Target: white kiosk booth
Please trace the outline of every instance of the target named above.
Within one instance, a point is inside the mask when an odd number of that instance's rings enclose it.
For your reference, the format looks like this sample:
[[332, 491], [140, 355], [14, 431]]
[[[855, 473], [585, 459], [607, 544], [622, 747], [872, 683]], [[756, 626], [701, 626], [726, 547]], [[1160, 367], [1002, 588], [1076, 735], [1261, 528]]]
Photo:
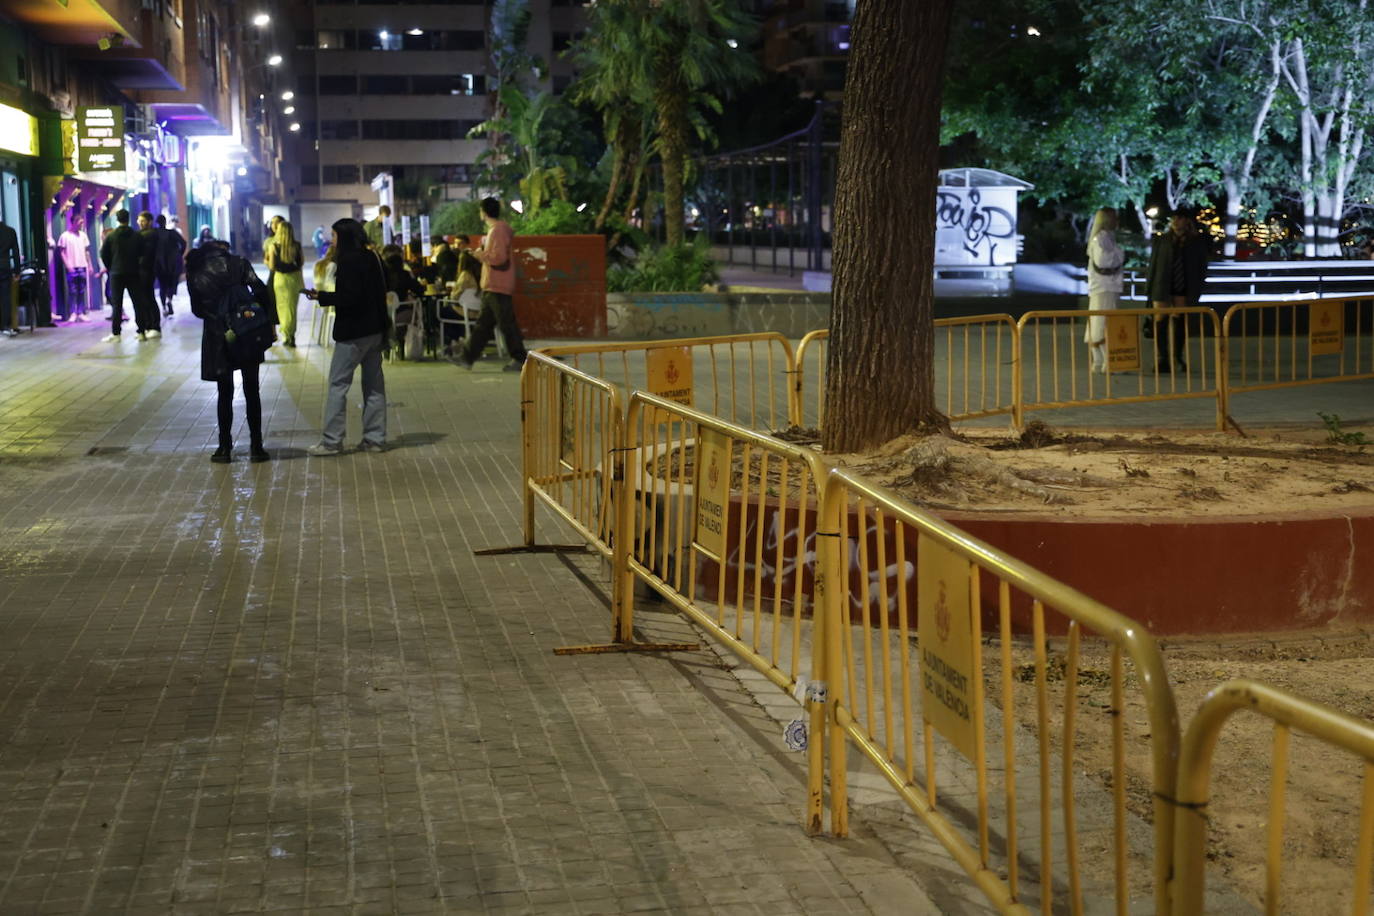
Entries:
[[1032, 184], [994, 170], [982, 168], [941, 169], [936, 191], [935, 290], [938, 296], [984, 296], [1009, 295], [1012, 291], [1012, 272], [1023, 243], [1023, 237], [1017, 233], [1017, 196], [1020, 191], [1033, 188]]

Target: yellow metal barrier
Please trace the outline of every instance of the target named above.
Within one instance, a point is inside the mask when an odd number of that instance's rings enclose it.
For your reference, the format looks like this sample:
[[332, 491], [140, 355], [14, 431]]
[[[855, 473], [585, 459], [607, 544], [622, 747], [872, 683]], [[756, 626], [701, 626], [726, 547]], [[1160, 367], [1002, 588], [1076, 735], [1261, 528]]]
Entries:
[[1236, 304], [1225, 315], [1223, 326], [1227, 348], [1227, 389], [1229, 394], [1311, 384], [1374, 378], [1374, 298], [1329, 298], [1323, 299]]
[[[1177, 711], [1157, 643], [1140, 625], [841, 468], [827, 477], [822, 499], [821, 541], [824, 547], [825, 677], [829, 690], [831, 818], [836, 835], [847, 833], [847, 739], [856, 745], [992, 901], [1005, 912], [1025, 912], [1025, 863], [1035, 851], [1042, 913], [1053, 912], [1056, 884], [1064, 888], [1069, 912], [1083, 912], [1084, 876], [1113, 875], [1116, 912], [1125, 913], [1129, 903], [1126, 795], [1126, 661], [1145, 707], [1145, 722], [1131, 723], [1134, 736], [1148, 741], [1151, 749], [1154, 829], [1152, 887], [1156, 913], [1167, 913], [1174, 811], [1163, 800], [1173, 797], [1179, 741]], [[1110, 701], [1113, 753], [1110, 830], [1101, 829], [1090, 839], [1111, 853], [1105, 861], [1084, 861], [1076, 799], [1074, 748], [1081, 641], [1088, 630], [1110, 645]], [[1034, 709], [1033, 754], [1017, 749], [1019, 693], [1029, 693], [1026, 710]], [[1038, 805], [1038, 843], [1033, 850], [1020, 847], [1019, 806]], [[1062, 671], [1065, 698], [1059, 716], [1051, 715], [1049, 678]], [[1065, 635], [1063, 666], [1050, 665], [1047, 628]], [[1014, 626], [1030, 635], [1030, 662], [1016, 667]], [[1051, 739], [1061, 739], [1058, 781], [1059, 819], [1054, 818], [1055, 781]], [[1001, 675], [985, 689], [983, 655]], [[1035, 789], [1020, 782], [1022, 768], [1037, 769]], [[953, 792], [939, 793], [939, 779], [959, 784]], [[983, 722], [991, 698], [1001, 712]], [[1033, 679], [1033, 686], [1016, 689], [1015, 683]], [[1054, 847], [1062, 841], [1062, 868]]]
[[[805, 335], [799, 343], [795, 358], [796, 368], [794, 376], [794, 407], [793, 424], [797, 426], [823, 429], [825, 409], [825, 391], [828, 362], [828, 341], [831, 332], [827, 329], [818, 329]], [[810, 383], [812, 390], [807, 392], [807, 379], [813, 379]]]
[[[1016, 425], [1023, 426], [1026, 411], [1107, 404], [1195, 398], [1215, 399], [1217, 429], [1225, 426], [1224, 361], [1220, 323], [1212, 308], [1195, 307], [1174, 309], [1124, 309], [1108, 311], [1032, 311], [1019, 320], [1019, 375]], [[1089, 350], [1084, 340], [1090, 317], [1101, 316], [1106, 319], [1109, 357], [1106, 372], [1093, 372]], [[1157, 339], [1153, 341], [1140, 333], [1147, 318]]]
[[[936, 402], [951, 420], [957, 422], [998, 415], [1015, 416], [1017, 374], [1016, 369], [1018, 328], [1011, 316], [1004, 314], [935, 319]], [[823, 425], [829, 330], [821, 329], [810, 333], [803, 338], [797, 350], [795, 383], [796, 425], [819, 427]]]
[[535, 501], [541, 501], [576, 530], [586, 542], [606, 558], [611, 557], [612, 485], [617, 476], [615, 450], [622, 438], [623, 409], [621, 395], [614, 385], [559, 362], [539, 351], [531, 351], [522, 374], [522, 404], [524, 531], [526, 547], [535, 545]]
[[[792, 694], [819, 670], [820, 639], [814, 638], [812, 594], [815, 574], [817, 495], [825, 468], [815, 452], [785, 443], [663, 398], [636, 391], [629, 399], [625, 429], [625, 472], [617, 498], [613, 593], [617, 643], [632, 640], [634, 582], [642, 581], [786, 693]], [[823, 761], [820, 739], [824, 709], [822, 698], [808, 691], [806, 705], [812, 721], [806, 823], [811, 833], [821, 830]]]
[[[1266, 913], [1280, 913], [1280, 897], [1285, 785], [1288, 778], [1287, 751], [1291, 730], [1298, 730], [1364, 759], [1364, 773], [1354, 877], [1353, 913], [1368, 913], [1374, 866], [1374, 725], [1266, 685], [1245, 680], [1230, 680], [1210, 692], [1189, 724], [1182, 746], [1179, 768], [1177, 834], [1174, 849], [1176, 861], [1173, 895], [1174, 911], [1181, 914], [1203, 913], [1211, 760], [1221, 729], [1236, 710], [1248, 710], [1274, 721], [1274, 750], [1268, 827], [1264, 903]], [[1305, 908], [1295, 900], [1287, 909], [1296, 912]]]
[[545, 348], [541, 352], [567, 360], [574, 367], [617, 385], [627, 397], [631, 390], [645, 390], [757, 430], [782, 430], [791, 423], [793, 354], [789, 341], [778, 333], [754, 333], [734, 336], [619, 343], [581, 344]]

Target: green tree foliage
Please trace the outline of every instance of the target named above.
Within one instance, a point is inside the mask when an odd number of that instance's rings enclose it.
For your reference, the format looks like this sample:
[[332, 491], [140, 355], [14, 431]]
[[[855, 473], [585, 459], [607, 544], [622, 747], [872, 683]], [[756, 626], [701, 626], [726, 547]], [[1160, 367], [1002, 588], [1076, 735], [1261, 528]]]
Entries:
[[[684, 234], [684, 173], [692, 137], [708, 134], [704, 111], [721, 109], [721, 97], [757, 76], [757, 65], [745, 47], [753, 26], [737, 0], [603, 0], [588, 8], [588, 27], [570, 54], [582, 72], [578, 96], [601, 110], [609, 139], [621, 165], [612, 168], [612, 192], [624, 184], [627, 159], [642, 155], [645, 122], [652, 124], [652, 147], [662, 163], [667, 243], [679, 246]], [[604, 222], [611, 208], [608, 200], [598, 217]]]

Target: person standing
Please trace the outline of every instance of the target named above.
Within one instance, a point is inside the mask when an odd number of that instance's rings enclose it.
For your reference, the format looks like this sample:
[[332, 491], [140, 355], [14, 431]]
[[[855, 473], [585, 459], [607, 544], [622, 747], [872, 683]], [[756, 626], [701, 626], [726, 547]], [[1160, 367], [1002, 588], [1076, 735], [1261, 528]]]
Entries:
[[139, 235], [141, 243], [139, 256], [138, 293], [135, 297], [135, 317], [140, 339], [155, 339], [160, 337], [161, 317], [155, 294], [156, 263], [159, 240], [151, 212], [144, 210], [138, 216]]
[[210, 456], [213, 463], [229, 463], [232, 458], [232, 405], [234, 393], [233, 372], [239, 370], [244, 395], [246, 420], [250, 435], [250, 460], [256, 463], [268, 461], [270, 457], [263, 444], [259, 368], [264, 356], [237, 357], [230, 351], [225, 333], [227, 325], [221, 310], [227, 292], [235, 286], [246, 286], [258, 303], [270, 312], [271, 300], [265, 286], [259, 279], [247, 259], [232, 254], [225, 243], [212, 240], [203, 243], [191, 253], [186, 262], [188, 292], [193, 315], [202, 319], [201, 379], [217, 383], [218, 449]]
[[366, 237], [369, 245], [376, 251], [380, 251], [385, 243], [384, 223], [389, 225], [391, 216], [391, 208], [384, 204], [379, 207], [377, 216], [366, 224]]
[[139, 285], [140, 256], [143, 248], [142, 238], [129, 225], [129, 213], [125, 208], [116, 212], [117, 226], [106, 235], [100, 250], [101, 261], [109, 275], [111, 317], [112, 331], [101, 340], [107, 342], [118, 341], [121, 337], [121, 326], [124, 318], [123, 303], [126, 290], [133, 301], [135, 317], [139, 327], [139, 338], [143, 339]]
[[477, 322], [467, 343], [451, 361], [469, 370], [492, 338], [494, 328], [499, 327], [511, 358], [503, 371], [520, 371], [526, 355], [523, 339], [515, 316], [513, 300], [516, 282], [512, 248], [513, 230], [500, 216], [500, 204], [495, 198], [487, 197], [481, 201], [481, 216], [488, 229], [482, 248], [471, 252], [481, 264], [481, 308]]
[[89, 247], [89, 240], [84, 230], [84, 224], [80, 216], [73, 216], [66, 229], [58, 239], [57, 246], [63, 267], [65, 278], [67, 322], [89, 322], [89, 281], [92, 274]]
[[[1154, 309], [1191, 307], [1199, 304], [1206, 278], [1209, 246], [1201, 234], [1191, 213], [1178, 209], [1171, 216], [1169, 228], [1154, 240], [1148, 278], [1149, 298]], [[1154, 320], [1154, 331], [1157, 371], [1162, 373], [1187, 370], [1184, 360], [1186, 337], [1181, 315], [1168, 316], [1169, 320], [1157, 314]]]
[[329, 245], [329, 236], [324, 226], [319, 224], [313, 234], [312, 241], [317, 253], [317, 258], [324, 258]]
[[285, 347], [296, 348], [295, 334], [297, 325], [297, 309], [299, 297], [304, 287], [303, 274], [303, 254], [301, 246], [295, 239], [292, 227], [288, 220], [282, 219], [277, 222], [275, 234], [267, 247], [266, 264], [272, 272], [272, 292], [276, 302], [276, 311], [281, 328]]
[[173, 301], [177, 291], [180, 277], [183, 271], [186, 246], [185, 240], [177, 230], [168, 227], [166, 215], [160, 214], [156, 218], [156, 228], [155, 233], [157, 241], [154, 266], [157, 285], [157, 289], [163, 315], [170, 317], [173, 313]]
[[200, 229], [196, 239], [193, 244], [193, 249], [198, 249], [205, 244], [214, 240], [211, 227], [207, 225], [203, 225]]
[[18, 326], [17, 307], [13, 298], [12, 285], [19, 272], [21, 260], [16, 230], [0, 221], [0, 331], [4, 336], [13, 337], [19, 335]]
[[335, 345], [331, 361], [321, 441], [307, 450], [312, 456], [335, 456], [342, 453], [346, 427], [347, 398], [355, 368], [362, 366], [363, 412], [363, 437], [360, 447], [362, 451], [381, 452], [386, 448], [386, 400], [382, 358], [388, 322], [385, 275], [379, 254], [368, 247], [367, 235], [362, 225], [350, 217], [334, 222], [332, 245], [336, 266], [336, 291], [306, 290], [307, 297], [335, 310], [334, 337]]
[[[1122, 269], [1125, 254], [1114, 239], [1118, 224], [1117, 211], [1113, 208], [1101, 208], [1094, 216], [1087, 248], [1089, 311], [1104, 311], [1117, 309], [1122, 286]], [[1106, 315], [1090, 315], [1083, 340], [1090, 346], [1091, 372], [1105, 373], [1107, 368]]]

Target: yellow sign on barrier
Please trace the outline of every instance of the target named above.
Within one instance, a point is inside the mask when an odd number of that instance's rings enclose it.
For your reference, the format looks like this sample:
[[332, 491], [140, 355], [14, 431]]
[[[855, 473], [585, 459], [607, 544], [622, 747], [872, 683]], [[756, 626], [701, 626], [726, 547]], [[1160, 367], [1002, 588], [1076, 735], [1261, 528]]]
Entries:
[[972, 635], [970, 565], [966, 558], [930, 538], [921, 536], [918, 550], [918, 581], [921, 585], [918, 601], [918, 619], [921, 660], [923, 718], [970, 760], [976, 760], [976, 735], [982, 726], [982, 711], [973, 694], [976, 672]]
[[1340, 354], [1344, 348], [1343, 324], [1344, 314], [1344, 301], [1315, 301], [1311, 306], [1309, 321], [1309, 345], [1311, 356]]
[[696, 477], [694, 489], [695, 503], [695, 526], [694, 541], [697, 547], [718, 560], [726, 555], [725, 520], [725, 509], [727, 505], [731, 470], [731, 440], [718, 432], [700, 428], [696, 441], [695, 464]]
[[671, 347], [648, 350], [646, 354], [648, 382], [648, 388], [651, 393], [686, 406], [693, 406], [693, 365], [690, 347]]
[[1111, 372], [1130, 371], [1138, 371], [1141, 365], [1140, 348], [1140, 321], [1136, 315], [1107, 316], [1108, 367]]

